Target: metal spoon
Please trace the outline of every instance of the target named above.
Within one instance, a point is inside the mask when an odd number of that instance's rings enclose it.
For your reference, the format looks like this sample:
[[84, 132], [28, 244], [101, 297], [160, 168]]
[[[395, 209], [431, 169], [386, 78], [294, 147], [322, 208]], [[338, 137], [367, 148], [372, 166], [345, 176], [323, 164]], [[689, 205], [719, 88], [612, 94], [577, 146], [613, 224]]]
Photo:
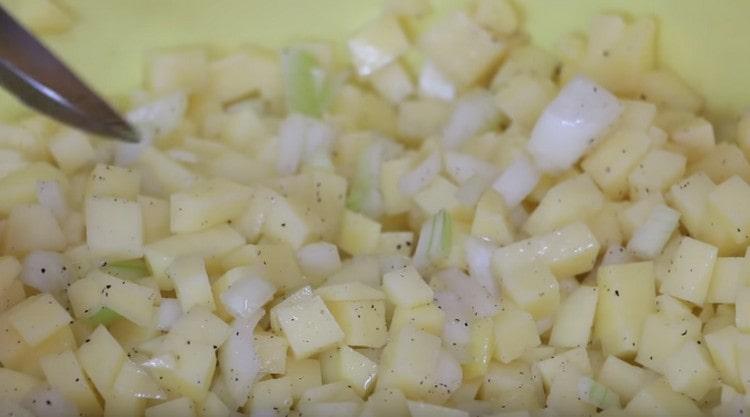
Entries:
[[38, 40], [0, 6], [0, 85], [32, 108], [61, 122], [88, 132], [129, 142], [138, 142], [139, 138], [136, 130], [82, 81], [61, 61], [55, 56]]

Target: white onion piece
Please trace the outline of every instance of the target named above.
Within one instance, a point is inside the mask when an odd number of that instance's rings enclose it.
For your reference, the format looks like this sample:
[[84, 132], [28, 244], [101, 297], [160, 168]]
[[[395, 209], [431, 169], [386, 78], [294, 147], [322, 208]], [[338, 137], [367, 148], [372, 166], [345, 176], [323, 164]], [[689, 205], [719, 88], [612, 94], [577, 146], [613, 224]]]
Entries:
[[441, 271], [434, 275], [432, 279], [438, 278], [443, 282], [447, 290], [454, 294], [458, 302], [461, 303], [463, 311], [468, 311], [471, 319], [478, 317], [481, 318], [492, 316], [496, 314], [500, 306], [497, 298], [492, 296], [484, 287], [457, 268], [449, 268]]
[[236, 318], [245, 318], [253, 315], [272, 299], [276, 290], [274, 286], [262, 278], [255, 276], [246, 276], [231, 284], [221, 295], [222, 302], [229, 313]]
[[328, 277], [337, 271], [341, 268], [341, 261], [337, 246], [330, 243], [322, 241], [308, 244], [300, 248], [297, 252], [297, 259], [300, 267], [304, 275], [316, 279]]
[[36, 196], [39, 204], [48, 208], [52, 211], [58, 221], [62, 221], [69, 214], [69, 207], [63, 190], [59, 182], [54, 180], [52, 181], [37, 181], [36, 186]]
[[470, 155], [453, 151], [447, 151], [444, 156], [444, 161], [446, 173], [459, 185], [464, 183], [474, 177], [479, 176], [485, 178], [491, 178], [496, 176], [498, 172], [495, 166], [487, 162]]
[[33, 413], [37, 417], [78, 417], [81, 415], [78, 410], [77, 406], [55, 389], [40, 389], [31, 393], [22, 401], [21, 405], [25, 408]]
[[448, 149], [455, 149], [459, 147], [467, 140], [491, 126], [498, 118], [500, 114], [500, 110], [496, 107], [494, 97], [488, 92], [478, 91], [469, 94], [458, 101], [443, 131], [443, 145]]
[[317, 161], [323, 155], [328, 155], [333, 144], [334, 132], [332, 128], [319, 120], [295, 113], [287, 117], [279, 127], [276, 171], [281, 175], [290, 175], [296, 173], [301, 163], [308, 160]]
[[450, 353], [461, 362], [468, 358], [468, 353], [467, 348], [471, 338], [471, 333], [468, 324], [471, 320], [468, 311], [465, 311], [464, 306], [457, 299], [456, 295], [447, 291], [435, 291], [434, 296], [435, 302], [445, 314], [445, 319], [441, 335], [443, 344]]
[[636, 229], [632, 237], [628, 243], [627, 250], [642, 259], [652, 259], [659, 255], [679, 223], [680, 213], [661, 203], [653, 207], [645, 222]]
[[139, 133], [140, 137], [140, 143], [118, 143], [115, 152], [115, 164], [121, 166], [129, 166], [139, 159], [141, 153], [151, 145], [155, 139], [168, 134], [175, 130], [183, 120], [188, 104], [188, 100], [185, 92], [175, 92], [142, 105], [132, 110], [126, 115], [126, 119], [132, 124]]
[[183, 313], [179, 300], [172, 298], [162, 298], [157, 313], [157, 329], [164, 331], [169, 331], [175, 323], [179, 320]]
[[540, 179], [540, 173], [536, 166], [526, 157], [522, 154], [518, 154], [516, 158], [495, 181], [492, 186], [504, 199], [508, 207], [513, 208], [522, 202], [533, 190]]
[[351, 209], [362, 213], [372, 218], [379, 218], [383, 212], [383, 201], [380, 186], [381, 167], [384, 160], [385, 152], [385, 146], [382, 140], [370, 145], [362, 151], [358, 158], [357, 171], [355, 175], [347, 201], [347, 206]]
[[618, 244], [611, 244], [607, 249], [604, 254], [601, 261], [600, 266], [628, 263], [636, 260], [634, 256], [622, 246]]
[[289, 175], [294, 174], [297, 170], [301, 161], [305, 143], [305, 131], [307, 127], [307, 117], [297, 114], [292, 114], [283, 121], [279, 129], [278, 147], [277, 172], [281, 175]]
[[32, 251], [23, 259], [21, 278], [24, 284], [41, 292], [55, 293], [64, 289], [70, 283], [72, 278], [71, 269], [65, 256], [57, 252], [45, 251]]
[[412, 170], [404, 175], [399, 182], [399, 186], [401, 193], [407, 196], [412, 196], [426, 187], [438, 176], [442, 168], [442, 159], [437, 151], [431, 154]]
[[434, 388], [432, 394], [432, 398], [436, 399], [440, 402], [447, 400], [453, 392], [454, 392], [461, 386], [463, 378], [462, 368], [459, 362], [446, 350], [441, 350], [437, 362], [432, 378], [432, 383]]
[[469, 269], [470, 277], [483, 287], [487, 292], [495, 298], [499, 296], [499, 289], [491, 268], [492, 256], [496, 246], [485, 240], [470, 236], [465, 240], [465, 254]]
[[546, 108], [534, 126], [527, 148], [543, 172], [560, 172], [570, 168], [622, 113], [622, 106], [616, 96], [584, 76], [578, 76], [567, 83], [556, 97]]
[[435, 98], [447, 101], [450, 101], [454, 99], [456, 95], [456, 88], [448, 78], [437, 68], [433, 62], [427, 61], [422, 66], [419, 77], [419, 90], [422, 96], [427, 97]]
[[229, 337], [219, 350], [219, 364], [223, 381], [235, 404], [245, 404], [255, 381], [260, 371], [261, 364], [254, 347], [253, 331], [264, 313], [261, 309], [258, 313], [249, 317], [236, 319], [233, 323]]

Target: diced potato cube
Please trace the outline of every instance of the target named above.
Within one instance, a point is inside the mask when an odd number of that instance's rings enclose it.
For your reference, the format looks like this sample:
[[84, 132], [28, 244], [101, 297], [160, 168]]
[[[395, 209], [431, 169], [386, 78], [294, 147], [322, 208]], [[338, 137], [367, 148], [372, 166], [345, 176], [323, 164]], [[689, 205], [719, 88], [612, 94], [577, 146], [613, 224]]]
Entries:
[[294, 402], [292, 395], [292, 387], [289, 376], [257, 382], [253, 386], [245, 409], [248, 411], [250, 416], [284, 416], [288, 414]]
[[533, 264], [528, 266], [503, 274], [500, 283], [503, 292], [515, 305], [528, 312], [536, 319], [548, 317], [556, 312], [560, 301], [560, 294], [559, 285], [555, 277], [545, 265]]
[[91, 173], [88, 180], [86, 188], [86, 197], [113, 197], [133, 201], [137, 198], [140, 190], [141, 178], [139, 172], [126, 168], [111, 165], [97, 164]]
[[644, 322], [638, 353], [635, 360], [642, 365], [663, 374], [670, 357], [687, 341], [696, 340], [700, 335], [701, 324], [699, 319], [691, 315], [680, 317], [668, 317], [662, 313], [649, 315]]
[[205, 182], [201, 182], [186, 190], [172, 194], [170, 198], [170, 230], [174, 233], [194, 232], [206, 229], [228, 221], [239, 215], [249, 202], [250, 192], [246, 187], [229, 181], [219, 180], [213, 180]]
[[425, 402], [411, 401], [407, 401], [408, 408], [411, 416], [414, 417], [469, 417], [469, 413], [466, 411], [432, 404]]
[[592, 415], [596, 409], [596, 406], [585, 401], [580, 392], [581, 381], [586, 381], [585, 376], [575, 368], [558, 374], [551, 382], [546, 401], [547, 407], [560, 415]]
[[400, 63], [396, 61], [389, 64], [373, 73], [369, 78], [370, 81], [377, 92], [392, 103], [399, 103], [409, 96], [413, 94], [415, 90], [415, 86], [408, 73]]
[[377, 253], [380, 255], [394, 255], [411, 256], [412, 252], [412, 249], [415, 239], [413, 232], [382, 232], [379, 239]]
[[414, 201], [420, 209], [424, 212], [425, 216], [433, 216], [443, 209], [453, 214], [459, 215], [464, 213], [460, 212], [462, 207], [460, 202], [455, 195], [458, 187], [442, 176], [438, 176], [426, 187], [413, 196]]
[[202, 403], [206, 396], [211, 385], [216, 368], [216, 352], [213, 346], [198, 344], [184, 344], [172, 350], [175, 360], [174, 368], [151, 368], [150, 374], [166, 392], [180, 393], [198, 403]]
[[[407, 142], [421, 142], [424, 138], [429, 137], [439, 132], [450, 113], [450, 108], [449, 104], [439, 99], [423, 98], [402, 101], [398, 107], [398, 132]], [[402, 161], [409, 160], [410, 158], [392, 160], [384, 162], [384, 167], [390, 166], [389, 162]], [[381, 172], [381, 177], [385, 175], [385, 168]], [[390, 209], [385, 211], [391, 213]]]
[[116, 197], [91, 197], [86, 200], [86, 240], [92, 255], [114, 260], [140, 258], [143, 254], [143, 228], [141, 208], [138, 203], [124, 200]]
[[14, 401], [19, 402], [25, 398], [28, 394], [37, 388], [42, 385], [42, 381], [29, 375], [6, 368], [0, 368], [0, 401]]
[[586, 375], [591, 375], [592, 371], [589, 357], [585, 348], [575, 348], [541, 361], [536, 364], [545, 387], [550, 387], [555, 379], [561, 374], [565, 374], [570, 370], [576, 371], [581, 374]]
[[426, 395], [432, 385], [432, 376], [437, 364], [438, 358], [441, 352], [441, 339], [436, 336], [417, 330], [410, 326], [406, 326], [386, 346], [381, 358], [378, 382], [378, 390], [386, 388], [398, 388], [409, 398], [419, 398]]
[[524, 230], [531, 235], [539, 235], [556, 229], [579, 220], [584, 221], [594, 215], [603, 207], [604, 197], [592, 180], [587, 174], [581, 174], [570, 179], [559, 182], [549, 190], [539, 204], [531, 214], [524, 225]]
[[699, 305], [703, 304], [707, 294], [714, 265], [717, 257], [718, 249], [714, 246], [686, 237], [681, 242], [673, 258], [674, 262], [661, 286], [661, 292]]
[[655, 310], [655, 278], [653, 262], [641, 262], [604, 266], [599, 268], [597, 277], [599, 294], [594, 326], [596, 335], [600, 340], [604, 354], [625, 358], [632, 357], [638, 350], [641, 334], [641, 330], [646, 317]]
[[740, 331], [745, 332], [750, 331], [750, 287], [743, 286], [736, 289], [736, 295], [735, 308], [736, 312], [735, 325]]
[[750, 186], [744, 180], [737, 176], [733, 176], [717, 186], [708, 196], [708, 204], [709, 210], [716, 214], [725, 230], [728, 231], [736, 243], [742, 243], [750, 240], [750, 216], [743, 210], [738, 210], [737, 207], [746, 207], [750, 202]]
[[139, 195], [137, 199], [141, 208], [144, 233], [144, 243], [150, 243], [170, 236], [170, 211], [169, 204], [166, 200], [145, 196]]
[[743, 271], [747, 259], [738, 257], [718, 257], [715, 263], [706, 299], [706, 303], [734, 303], [737, 295], [737, 290], [744, 284]]
[[505, 45], [493, 39], [491, 35], [464, 13], [458, 12], [448, 16], [433, 26], [430, 30], [423, 34], [420, 40], [420, 47], [443, 73], [460, 88], [468, 87], [484, 76], [501, 57], [505, 50]]
[[188, 397], [179, 397], [179, 398], [146, 408], [145, 413], [145, 417], [172, 417], [176, 416], [187, 417], [198, 417], [193, 403]]
[[389, 331], [392, 338], [396, 336], [405, 326], [412, 326], [416, 329], [422, 331], [438, 336], [442, 334], [443, 325], [445, 320], [445, 312], [433, 303], [411, 308], [396, 307], [391, 318]]
[[704, 172], [713, 181], [717, 183], [723, 182], [736, 174], [746, 182], [750, 181], [750, 164], [741, 150], [733, 143], [722, 142], [716, 145], [708, 154], [701, 156], [701, 159], [691, 164], [688, 168], [690, 173], [699, 172]]
[[299, 359], [309, 357], [343, 341], [346, 336], [322, 300], [319, 296], [313, 296], [312, 298], [281, 308], [277, 312], [279, 324], [290, 345], [295, 357]]
[[[494, 320], [490, 317], [481, 318], [470, 323], [470, 339], [466, 351], [468, 355], [468, 360], [462, 364], [463, 376], [464, 380], [469, 380], [486, 374], [494, 353], [495, 325]], [[453, 391], [452, 397], [458, 396], [457, 391]]]
[[342, 346], [321, 354], [321, 364], [323, 379], [325, 384], [341, 381], [345, 383], [355, 391], [360, 397], [365, 397], [374, 386], [378, 368], [377, 364], [365, 356], [346, 346]]
[[667, 196], [671, 205], [682, 213], [681, 220], [691, 234], [698, 234], [702, 231], [707, 214], [708, 209], [707, 202], [708, 196], [716, 187], [709, 177], [703, 173], [696, 173], [672, 186]]
[[82, 367], [96, 388], [98, 392], [106, 396], [109, 392], [122, 365], [126, 360], [126, 354], [120, 345], [112, 336], [102, 324], [97, 329], [88, 336], [87, 342], [81, 345], [77, 352], [77, 357]]
[[479, 399], [492, 402], [496, 408], [512, 410], [532, 410], [542, 407], [544, 399], [544, 389], [541, 379], [532, 370], [529, 364], [521, 361], [516, 361], [509, 364], [504, 364], [492, 362], [484, 379], [478, 395]]
[[382, 300], [360, 300], [356, 301], [326, 301], [331, 313], [343, 331], [345, 335], [344, 343], [350, 346], [357, 346], [378, 348], [383, 346], [386, 342], [387, 330], [385, 317], [386, 311], [385, 302]]
[[598, 287], [580, 286], [567, 297], [560, 307], [556, 315], [549, 340], [549, 345], [557, 347], [585, 347], [589, 344], [595, 314], [598, 297]]
[[493, 269], [497, 275], [503, 276], [504, 271], [510, 271], [515, 268], [537, 262], [547, 265], [554, 275], [561, 278], [580, 274], [591, 270], [595, 263], [600, 247], [599, 243], [585, 224], [577, 222], [546, 234], [515, 242], [496, 250], [493, 256]]
[[349, 40], [348, 45], [354, 65], [361, 76], [369, 75], [391, 63], [408, 49], [409, 43], [399, 24], [398, 20], [391, 16], [387, 15], [370, 23], [357, 34]]
[[65, 172], [69, 174], [93, 162], [95, 155], [95, 151], [90, 142], [89, 138], [82, 132], [71, 129], [66, 129], [51, 138], [49, 146], [51, 154], [57, 165]]
[[690, 398], [673, 391], [667, 382], [663, 379], [657, 379], [641, 389], [625, 408], [626, 415], [636, 415], [643, 416], [650, 415], [681, 416], [696, 417], [704, 415], [701, 411]]
[[658, 376], [643, 368], [632, 365], [614, 356], [608, 356], [598, 374], [597, 379], [600, 383], [616, 392], [621, 400], [626, 403], [630, 401], [641, 389]]
[[730, 324], [718, 330], [712, 331], [707, 325], [704, 331], [704, 340], [717, 370], [720, 374], [723, 383], [730, 385], [736, 389], [741, 390], [748, 385], [745, 374], [747, 362], [745, 361], [747, 352], [742, 336], [736, 328]]
[[178, 91], [193, 91], [200, 90], [205, 84], [208, 77], [208, 60], [206, 52], [201, 49], [182, 49], [184, 50], [162, 51], [149, 57], [148, 69], [146, 77], [149, 89], [158, 95], [162, 95]]
[[30, 297], [17, 305], [7, 312], [8, 321], [30, 346], [36, 346], [54, 334], [55, 332], [68, 325], [72, 322], [72, 318], [64, 308], [48, 293], [45, 293]]
[[389, 301], [397, 306], [405, 308], [410, 308], [430, 303], [433, 298], [433, 291], [413, 266], [409, 266], [399, 270], [388, 272], [383, 276], [383, 288]]
[[72, 351], [68, 350], [58, 354], [49, 355], [40, 358], [40, 364], [47, 380], [51, 387], [61, 392], [64, 396], [75, 404], [83, 416], [96, 416], [101, 415], [102, 410], [95, 393], [85, 376], [83, 370]]
[[244, 48], [244, 50], [209, 63], [209, 88], [222, 103], [232, 102], [258, 92], [262, 98], [275, 106], [279, 106], [279, 102], [283, 96], [283, 80], [280, 61], [278, 56], [275, 52], [259, 49]]
[[670, 139], [685, 149], [688, 162], [691, 162], [699, 160], [712, 151], [715, 147], [715, 137], [712, 124], [704, 118], [696, 117], [689, 117], [672, 124], [666, 128], [670, 136]]
[[407, 404], [407, 400], [403, 393], [399, 390], [394, 388], [386, 388], [378, 391], [369, 396], [363, 408], [361, 416], [364, 417], [390, 416], [397, 417], [411, 417]]
[[509, 213], [502, 196], [493, 190], [487, 190], [480, 198], [477, 204], [471, 227], [471, 235], [477, 237], [488, 238], [499, 244], [504, 245], [512, 243], [515, 235], [514, 228], [511, 223]]
[[645, 197], [654, 192], [664, 193], [676, 182], [682, 177], [685, 171], [686, 159], [683, 155], [659, 149], [650, 150], [633, 170], [628, 177], [628, 181], [630, 189], [629, 195], [633, 199], [640, 199]]
[[4, 229], [4, 246], [6, 254], [22, 255], [35, 250], [62, 251], [67, 245], [66, 239], [52, 211], [46, 207], [34, 204], [35, 205], [20, 205], [14, 207], [6, 221]]
[[206, 272], [205, 264], [202, 258], [194, 256], [176, 258], [166, 270], [166, 274], [173, 283], [178, 298], [182, 307], [182, 311], [187, 312], [191, 310], [194, 306], [205, 306], [212, 310], [215, 309], [215, 302], [212, 294], [208, 276]]
[[15, 257], [9, 256], [0, 257], [0, 291], [4, 290], [11, 286], [22, 270], [21, 264], [19, 262]]
[[707, 350], [696, 342], [687, 342], [666, 361], [665, 377], [673, 389], [677, 392], [682, 393], [696, 400], [702, 399], [705, 395], [719, 380], [719, 375], [714, 368]]
[[264, 277], [280, 291], [288, 294], [292, 291], [302, 287], [308, 283], [307, 279], [302, 275], [293, 248], [287, 244], [282, 243], [280, 244], [259, 244], [257, 247], [257, 252], [261, 262], [268, 275]]
[[303, 393], [312, 388], [322, 385], [322, 378], [320, 362], [316, 359], [302, 359], [300, 360], [290, 360], [287, 366], [286, 375], [290, 380], [292, 388], [292, 394], [295, 401], [300, 399]]
[[621, 199], [627, 196], [628, 190], [628, 178], [633, 169], [637, 166], [639, 161], [646, 155], [652, 143], [651, 139], [646, 133], [633, 130], [618, 130], [610, 135], [583, 160], [581, 164], [585, 172], [589, 173], [593, 179], [602, 189], [607, 196], [613, 199]]
[[508, 80], [505, 84], [500, 87], [495, 96], [495, 103], [498, 108], [516, 124], [530, 130], [546, 106], [554, 99], [557, 92], [557, 88], [551, 80], [524, 74], [520, 74]]
[[513, 309], [509, 310], [507, 309], [497, 314], [494, 325], [494, 335], [495, 357], [501, 362], [507, 364], [520, 357], [526, 349], [536, 347], [541, 343], [533, 317], [525, 311]]
[[354, 256], [364, 254], [372, 253], [376, 251], [381, 230], [381, 224], [358, 213], [346, 209], [343, 217], [341, 227], [341, 233], [338, 241], [338, 245], [341, 249]]
[[284, 374], [286, 369], [287, 356], [287, 352], [289, 344], [286, 339], [282, 336], [269, 333], [256, 333], [253, 337], [255, 350], [260, 360], [260, 369], [262, 373], [280, 374]]

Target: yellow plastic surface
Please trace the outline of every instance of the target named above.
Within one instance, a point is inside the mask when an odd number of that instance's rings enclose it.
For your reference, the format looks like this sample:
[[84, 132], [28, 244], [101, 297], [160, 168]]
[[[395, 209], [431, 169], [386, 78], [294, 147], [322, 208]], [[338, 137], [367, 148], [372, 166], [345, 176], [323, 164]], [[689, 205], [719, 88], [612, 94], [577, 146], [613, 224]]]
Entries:
[[[138, 86], [141, 80], [144, 54], [148, 51], [165, 47], [200, 44], [225, 49], [248, 43], [277, 47], [302, 39], [326, 39], [343, 40], [365, 22], [379, 13], [384, 0], [53, 0], [71, 10], [76, 20], [73, 29], [65, 33], [45, 36], [44, 40], [91, 84], [106, 95], [119, 96]], [[572, 31], [585, 31], [592, 15], [604, 11], [657, 15], [659, 23], [659, 59], [662, 64], [676, 71], [693, 87], [707, 98], [710, 114], [724, 118], [736, 114], [750, 103], [750, 0], [515, 0], [525, 18], [526, 27], [535, 42], [549, 48], [560, 35]], [[18, 114], [19, 106], [0, 94], [0, 117]], [[439, 8], [459, 5], [461, 0], [438, 0]], [[35, 0], [0, 0], [12, 10], [20, 3]]]

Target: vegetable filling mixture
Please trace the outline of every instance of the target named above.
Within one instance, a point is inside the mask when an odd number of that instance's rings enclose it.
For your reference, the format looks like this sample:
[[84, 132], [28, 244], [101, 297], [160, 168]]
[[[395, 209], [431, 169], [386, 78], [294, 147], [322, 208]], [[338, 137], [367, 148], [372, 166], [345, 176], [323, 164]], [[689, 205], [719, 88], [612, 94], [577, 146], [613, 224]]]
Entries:
[[750, 412], [750, 211], [750, 115], [742, 117], [727, 141], [718, 142], [699, 97], [672, 73], [655, 67], [656, 24], [651, 18], [594, 17], [587, 36], [564, 36], [552, 52], [530, 45], [510, 0], [475, 0], [468, 8], [435, 16], [425, 0], [392, 1], [382, 14], [352, 36], [344, 48], [323, 42], [302, 43], [278, 52], [250, 46], [218, 58], [201, 49], [170, 50], [149, 56], [144, 90], [132, 93], [127, 117], [143, 135], [143, 144], [122, 144], [91, 137], [36, 116], [0, 128], [0, 364], [0, 408], [3, 416], [284, 416], [288, 417], [735, 416]]

